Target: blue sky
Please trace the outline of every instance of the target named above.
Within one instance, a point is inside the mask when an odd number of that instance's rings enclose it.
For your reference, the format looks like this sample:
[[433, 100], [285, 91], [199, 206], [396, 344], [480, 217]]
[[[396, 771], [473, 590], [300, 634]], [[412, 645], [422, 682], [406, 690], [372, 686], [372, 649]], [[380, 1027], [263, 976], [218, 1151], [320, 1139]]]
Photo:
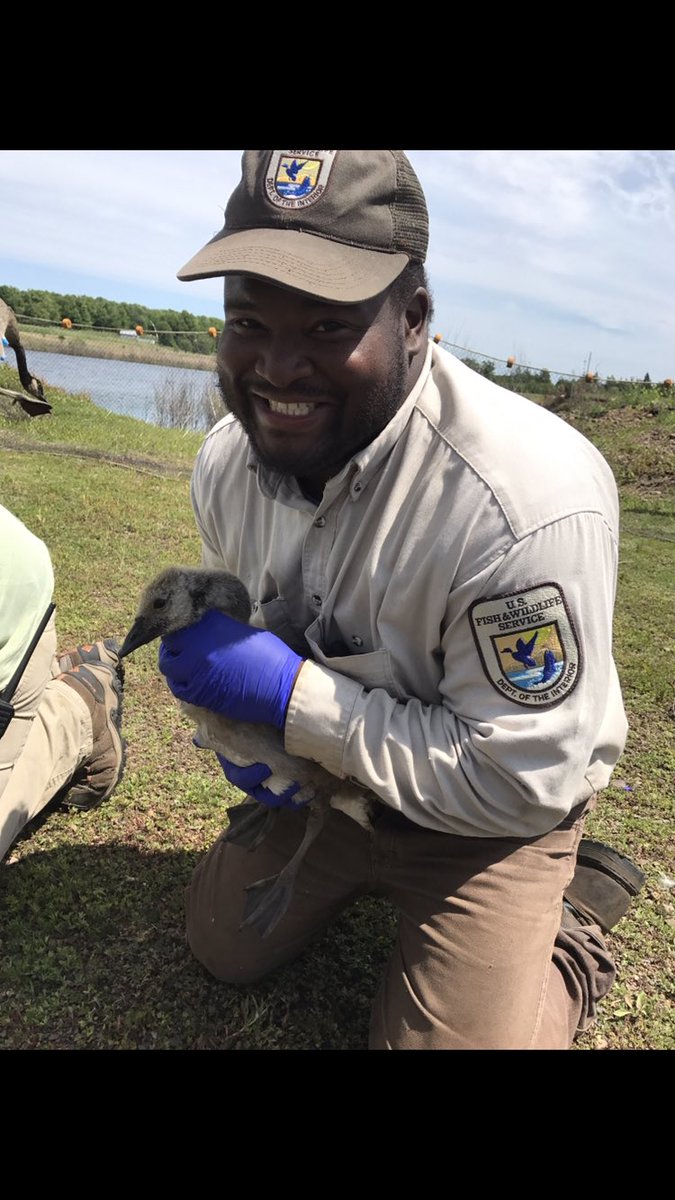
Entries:
[[[675, 150], [424, 149], [407, 151], [426, 192], [432, 227], [427, 265], [437, 310], [433, 330], [453, 344], [502, 360], [511, 355], [530, 368], [579, 374], [589, 366], [603, 377], [660, 379], [675, 376]], [[8, 150], [0, 155], [1, 284], [88, 295], [214, 316], [222, 313], [222, 279], [180, 284], [175, 272], [222, 226], [224, 206], [239, 177], [241, 150]]]

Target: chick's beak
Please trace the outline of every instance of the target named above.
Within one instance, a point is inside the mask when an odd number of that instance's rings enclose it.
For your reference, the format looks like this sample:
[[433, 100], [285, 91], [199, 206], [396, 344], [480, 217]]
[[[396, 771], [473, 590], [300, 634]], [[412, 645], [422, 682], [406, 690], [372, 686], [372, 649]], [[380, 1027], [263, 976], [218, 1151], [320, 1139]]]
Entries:
[[159, 635], [159, 630], [155, 628], [144, 618], [139, 617], [135, 621], [131, 628], [127, 634], [119, 652], [120, 659], [144, 645], [150, 642]]

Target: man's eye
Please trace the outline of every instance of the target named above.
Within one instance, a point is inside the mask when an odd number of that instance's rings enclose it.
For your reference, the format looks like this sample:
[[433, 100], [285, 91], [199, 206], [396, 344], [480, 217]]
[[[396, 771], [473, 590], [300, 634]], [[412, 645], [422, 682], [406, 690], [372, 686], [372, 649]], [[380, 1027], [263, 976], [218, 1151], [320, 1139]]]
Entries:
[[239, 331], [247, 332], [252, 331], [256, 331], [262, 328], [261, 323], [253, 318], [229, 318], [225, 323], [225, 327]]
[[343, 322], [336, 320], [330, 320], [326, 319], [317, 323], [314, 328], [316, 332], [325, 332], [330, 333], [337, 332], [346, 328]]

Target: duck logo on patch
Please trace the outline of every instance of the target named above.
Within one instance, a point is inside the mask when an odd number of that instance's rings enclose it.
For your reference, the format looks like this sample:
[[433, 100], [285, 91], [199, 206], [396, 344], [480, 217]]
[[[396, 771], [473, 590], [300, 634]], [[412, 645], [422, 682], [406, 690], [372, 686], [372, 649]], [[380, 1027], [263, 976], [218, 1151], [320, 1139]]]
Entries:
[[267, 197], [276, 207], [287, 209], [300, 209], [315, 203], [324, 193], [337, 151], [333, 150], [275, 150], [272, 154], [265, 179], [265, 189]]
[[524, 591], [477, 601], [470, 608], [469, 615], [473, 634], [485, 673], [492, 684], [502, 695], [525, 707], [549, 708], [559, 703], [572, 691], [579, 679], [581, 668], [581, 656], [575, 631], [561, 587], [554, 583], [545, 583]]

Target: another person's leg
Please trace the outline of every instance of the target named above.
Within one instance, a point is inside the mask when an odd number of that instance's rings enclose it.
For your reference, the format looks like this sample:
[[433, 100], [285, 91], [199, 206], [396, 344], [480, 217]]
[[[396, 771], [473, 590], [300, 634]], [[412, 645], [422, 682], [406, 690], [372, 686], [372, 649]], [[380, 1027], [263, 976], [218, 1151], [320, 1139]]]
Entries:
[[400, 910], [398, 939], [373, 1009], [370, 1045], [377, 1049], [568, 1049], [578, 1026], [586, 1027], [615, 978], [614, 965], [598, 926], [560, 928], [564, 892], [572, 883], [584, 818], [573, 816], [552, 832], [537, 839], [470, 839], [430, 833], [384, 820], [376, 831], [387, 893]]
[[27, 665], [12, 701], [15, 714], [0, 742], [0, 861], [21, 831], [70, 782], [73, 786], [65, 799], [77, 807], [92, 808], [109, 796], [121, 777], [124, 765], [124, 748], [121, 736], [121, 683], [115, 670], [104, 661], [108, 653], [104, 650], [97, 661], [91, 661], [59, 675], [60, 663], [56, 656], [56, 634], [53, 616]]
[[264, 938], [253, 928], [240, 929], [245, 886], [279, 873], [299, 846], [305, 828], [306, 812], [280, 807], [271, 832], [258, 847], [252, 850], [226, 842], [223, 834], [196, 867], [186, 893], [188, 943], [196, 957], [217, 979], [238, 984], [250, 983], [298, 956], [308, 943], [336, 914], [372, 887], [371, 837], [359, 824], [339, 811], [332, 811], [325, 826], [303, 860], [297, 876], [289, 909], [272, 933]]

